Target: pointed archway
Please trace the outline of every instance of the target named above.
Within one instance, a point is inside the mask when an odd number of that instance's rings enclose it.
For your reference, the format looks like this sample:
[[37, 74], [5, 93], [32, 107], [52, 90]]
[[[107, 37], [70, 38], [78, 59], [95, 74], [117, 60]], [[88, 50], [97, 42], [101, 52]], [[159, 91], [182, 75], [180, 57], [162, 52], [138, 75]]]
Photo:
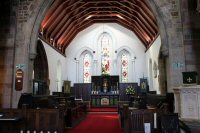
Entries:
[[34, 72], [33, 76], [33, 80], [36, 80], [41, 81], [45, 83], [46, 92], [49, 92], [49, 77], [48, 62], [46, 53], [43, 45], [41, 41], [39, 39], [37, 42], [37, 56], [35, 57], [33, 71]]

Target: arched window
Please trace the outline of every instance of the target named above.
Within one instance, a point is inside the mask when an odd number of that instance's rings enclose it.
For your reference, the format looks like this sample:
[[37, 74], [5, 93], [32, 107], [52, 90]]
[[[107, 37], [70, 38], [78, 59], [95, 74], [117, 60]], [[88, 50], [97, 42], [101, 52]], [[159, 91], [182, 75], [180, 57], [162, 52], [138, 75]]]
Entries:
[[83, 61], [84, 65], [83, 66], [84, 71], [83, 69], [84, 75], [83, 73], [84, 79], [84, 81], [82, 82], [87, 83], [91, 82], [90, 81], [91, 73], [90, 72], [91, 66], [90, 55], [89, 54], [85, 54]]
[[121, 72], [122, 78], [121, 76], [122, 82], [128, 82], [128, 58], [126, 53], [123, 53], [121, 56], [121, 64], [122, 62], [121, 67]]
[[102, 74], [110, 74], [110, 45], [109, 38], [105, 32], [102, 36], [101, 41], [101, 62], [102, 70]]

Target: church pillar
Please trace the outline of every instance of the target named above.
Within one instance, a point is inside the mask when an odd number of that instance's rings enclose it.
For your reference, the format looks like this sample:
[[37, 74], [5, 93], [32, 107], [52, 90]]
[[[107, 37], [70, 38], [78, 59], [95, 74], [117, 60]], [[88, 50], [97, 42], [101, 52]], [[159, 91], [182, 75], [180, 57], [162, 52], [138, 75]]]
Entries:
[[31, 93], [32, 92], [33, 84], [32, 80], [33, 76], [34, 62], [34, 60], [37, 54], [35, 53], [30, 53], [29, 56], [29, 60], [30, 58], [29, 62], [28, 67], [29, 65], [28, 78], [28, 86], [29, 90], [26, 90]]

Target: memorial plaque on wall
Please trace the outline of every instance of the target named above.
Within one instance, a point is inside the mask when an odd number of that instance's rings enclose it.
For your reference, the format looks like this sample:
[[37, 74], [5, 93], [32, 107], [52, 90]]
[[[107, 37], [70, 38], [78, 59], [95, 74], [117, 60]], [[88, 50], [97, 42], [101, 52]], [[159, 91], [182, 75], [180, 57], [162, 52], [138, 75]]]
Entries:
[[17, 91], [21, 91], [23, 86], [23, 76], [24, 74], [22, 69], [18, 69], [16, 70], [15, 79], [15, 90]]

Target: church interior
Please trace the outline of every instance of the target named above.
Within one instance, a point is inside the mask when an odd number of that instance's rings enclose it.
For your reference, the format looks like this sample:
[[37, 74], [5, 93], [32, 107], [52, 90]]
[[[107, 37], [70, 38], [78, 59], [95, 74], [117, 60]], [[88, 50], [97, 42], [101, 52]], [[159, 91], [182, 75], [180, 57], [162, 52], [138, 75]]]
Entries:
[[200, 0], [87, 0], [0, 0], [0, 42], [0, 133], [107, 133], [200, 133], [200, 75], [200, 44]]

